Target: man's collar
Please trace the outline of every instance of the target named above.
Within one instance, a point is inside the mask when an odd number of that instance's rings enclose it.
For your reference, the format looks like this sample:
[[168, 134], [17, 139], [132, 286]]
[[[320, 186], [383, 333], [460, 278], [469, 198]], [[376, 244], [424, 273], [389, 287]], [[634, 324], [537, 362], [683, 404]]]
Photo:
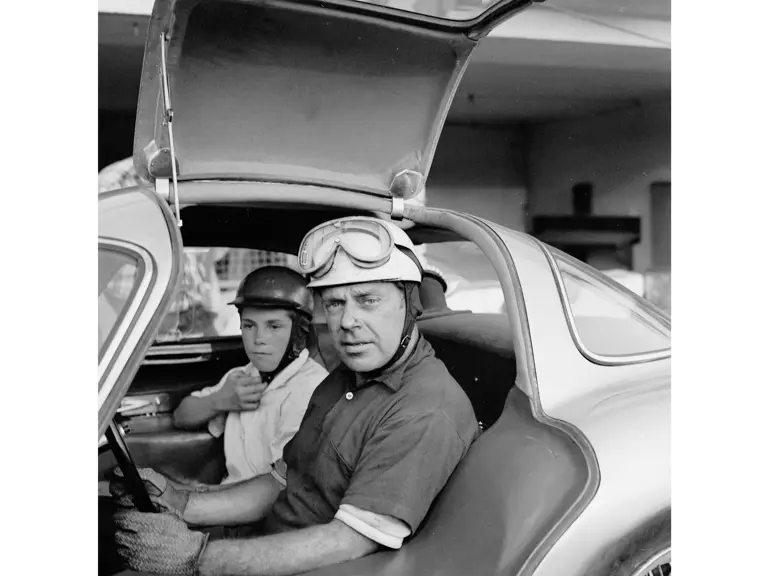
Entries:
[[[408, 355], [402, 363], [391, 368], [376, 377], [365, 379], [361, 385], [357, 386], [358, 389], [363, 388], [374, 382], [380, 383], [390, 388], [393, 392], [397, 392], [402, 388], [404, 374], [422, 352], [424, 343], [420, 333], [417, 331], [416, 336], [417, 340], [415, 344]], [[356, 374], [350, 370], [350, 372], [356, 381]]]

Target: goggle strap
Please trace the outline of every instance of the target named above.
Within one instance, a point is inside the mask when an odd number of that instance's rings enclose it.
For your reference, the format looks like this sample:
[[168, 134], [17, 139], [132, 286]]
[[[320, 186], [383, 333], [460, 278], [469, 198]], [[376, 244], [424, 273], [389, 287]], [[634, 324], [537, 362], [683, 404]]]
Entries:
[[416, 256], [414, 252], [408, 248], [402, 246], [396, 245], [394, 249], [398, 249], [409, 258], [414, 262], [418, 269], [421, 277], [423, 278], [424, 272], [423, 268], [419, 260]]

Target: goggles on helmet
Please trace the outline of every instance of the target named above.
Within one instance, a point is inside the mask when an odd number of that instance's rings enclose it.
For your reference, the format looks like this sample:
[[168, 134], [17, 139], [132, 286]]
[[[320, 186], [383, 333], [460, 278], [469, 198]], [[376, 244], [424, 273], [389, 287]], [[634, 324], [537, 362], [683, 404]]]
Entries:
[[317, 277], [322, 277], [332, 268], [335, 256], [339, 249], [343, 250], [351, 261], [357, 266], [363, 268], [375, 268], [387, 263], [395, 245], [394, 238], [383, 222], [372, 217], [356, 216], [341, 219], [328, 223], [324, 223], [311, 230], [305, 237], [300, 247], [298, 256], [301, 272]]

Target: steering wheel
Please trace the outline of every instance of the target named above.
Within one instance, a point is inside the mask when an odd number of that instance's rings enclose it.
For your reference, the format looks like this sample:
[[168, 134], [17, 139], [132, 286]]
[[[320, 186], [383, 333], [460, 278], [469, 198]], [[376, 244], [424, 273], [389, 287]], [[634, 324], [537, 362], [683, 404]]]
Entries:
[[120, 426], [113, 420], [106, 431], [106, 437], [111, 450], [122, 472], [127, 483], [137, 509], [142, 512], [157, 512], [150, 499], [149, 495], [134, 463], [127, 446], [123, 432]]

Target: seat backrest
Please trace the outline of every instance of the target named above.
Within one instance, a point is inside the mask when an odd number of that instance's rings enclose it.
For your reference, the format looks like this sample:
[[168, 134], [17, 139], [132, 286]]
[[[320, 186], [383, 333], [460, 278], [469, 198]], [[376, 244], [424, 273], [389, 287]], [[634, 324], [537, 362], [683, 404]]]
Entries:
[[[538, 421], [533, 417], [529, 400], [519, 389], [514, 388], [507, 399], [503, 413], [494, 426], [477, 439], [440, 494], [416, 535], [404, 550], [414, 558], [432, 558], [435, 565], [429, 570], [434, 573], [479, 574], [515, 574], [542, 539], [578, 498], [588, 479], [586, 462], [578, 446], [563, 433]], [[416, 569], [402, 572], [417, 574]]]

